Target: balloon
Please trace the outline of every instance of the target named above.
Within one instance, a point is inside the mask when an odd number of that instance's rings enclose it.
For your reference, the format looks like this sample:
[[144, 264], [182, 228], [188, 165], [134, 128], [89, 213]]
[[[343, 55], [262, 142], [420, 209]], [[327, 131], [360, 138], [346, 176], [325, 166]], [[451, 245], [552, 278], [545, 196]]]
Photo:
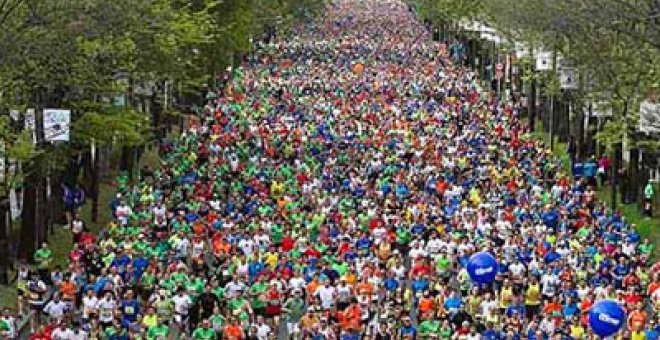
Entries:
[[493, 282], [497, 274], [498, 270], [498, 264], [496, 260], [490, 253], [486, 252], [480, 252], [474, 254], [470, 257], [468, 261], [467, 268], [468, 273], [473, 281], [479, 283], [487, 284]]
[[592, 306], [589, 312], [589, 324], [594, 333], [602, 337], [608, 337], [618, 332], [622, 327], [625, 321], [626, 317], [624, 309], [616, 302], [611, 300], [600, 300]]
[[353, 68], [353, 72], [356, 74], [362, 74], [364, 71], [364, 65], [361, 63], [356, 63]]

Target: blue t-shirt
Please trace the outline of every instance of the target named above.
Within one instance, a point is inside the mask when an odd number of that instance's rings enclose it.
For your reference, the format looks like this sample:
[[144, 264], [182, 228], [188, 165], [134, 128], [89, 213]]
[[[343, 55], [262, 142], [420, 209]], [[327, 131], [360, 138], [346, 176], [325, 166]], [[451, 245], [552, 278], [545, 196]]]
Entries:
[[121, 311], [122, 309], [123, 318], [131, 322], [135, 322], [137, 319], [137, 315], [139, 314], [140, 308], [138, 301], [134, 300], [126, 300], [122, 301], [122, 306]]
[[584, 164], [583, 171], [585, 177], [591, 178], [595, 177], [597, 170], [598, 166], [596, 162], [592, 161], [591, 161]]
[[402, 326], [399, 330], [399, 334], [402, 336], [408, 336], [412, 335], [414, 337], [416, 336], [417, 332], [416, 328], [414, 326], [410, 325], [408, 326]]

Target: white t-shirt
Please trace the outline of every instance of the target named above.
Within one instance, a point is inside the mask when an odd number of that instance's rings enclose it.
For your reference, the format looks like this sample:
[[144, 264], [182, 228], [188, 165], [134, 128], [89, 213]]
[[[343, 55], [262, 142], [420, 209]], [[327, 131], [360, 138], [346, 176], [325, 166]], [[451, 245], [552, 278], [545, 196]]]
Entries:
[[300, 290], [305, 286], [305, 279], [302, 277], [294, 277], [289, 280], [289, 285], [293, 291], [297, 289]]
[[251, 239], [243, 239], [239, 241], [238, 246], [243, 251], [245, 255], [250, 255], [253, 253], [254, 249], [254, 241]]
[[104, 322], [111, 322], [114, 318], [114, 312], [116, 308], [116, 304], [114, 300], [108, 300], [104, 299], [100, 301], [99, 301], [97, 305], [99, 310], [99, 321]]
[[256, 325], [257, 332], [256, 333], [258, 339], [261, 340], [267, 340], [271, 331], [271, 329], [266, 323], [260, 325]]
[[51, 336], [53, 340], [72, 340], [73, 338], [73, 332], [71, 329], [67, 328], [57, 327], [59, 328], [56, 328], [52, 331]]
[[96, 310], [99, 302], [98, 298], [95, 296], [84, 296], [82, 300], [83, 308], [83, 317], [87, 318], [89, 317], [89, 313]]
[[48, 302], [44, 308], [44, 312], [48, 314], [51, 318], [57, 319], [61, 319], [64, 315], [67, 309], [67, 303], [63, 301], [58, 301], [50, 300], [52, 301]]
[[191, 305], [192, 305], [192, 301], [189, 295], [185, 294], [183, 295], [175, 295], [172, 299], [172, 300], [174, 304], [174, 309], [177, 314], [186, 315], [188, 314], [188, 311]]
[[514, 276], [518, 276], [522, 275], [525, 271], [526, 268], [525, 267], [521, 262], [517, 262], [509, 266], [509, 269]]
[[331, 286], [321, 286], [317, 288], [316, 293], [319, 297], [321, 300], [322, 304], [324, 308], [330, 308], [334, 300], [336, 290], [335, 287]]
[[70, 336], [70, 340], [88, 340], [89, 338], [88, 334], [84, 331], [80, 330], [76, 331], [73, 332], [71, 338]]

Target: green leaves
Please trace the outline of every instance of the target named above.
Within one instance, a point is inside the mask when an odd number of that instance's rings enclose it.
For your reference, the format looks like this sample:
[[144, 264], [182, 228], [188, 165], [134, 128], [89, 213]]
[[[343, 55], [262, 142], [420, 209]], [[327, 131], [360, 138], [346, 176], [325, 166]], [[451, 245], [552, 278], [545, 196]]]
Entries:
[[150, 134], [149, 130], [150, 128], [149, 121], [144, 114], [130, 110], [121, 110], [114, 112], [102, 113], [88, 112], [76, 121], [73, 126], [75, 132], [74, 138], [78, 141], [88, 145], [94, 143], [99, 146], [108, 146], [112, 145], [127, 146], [136, 146], [145, 143], [149, 138]]

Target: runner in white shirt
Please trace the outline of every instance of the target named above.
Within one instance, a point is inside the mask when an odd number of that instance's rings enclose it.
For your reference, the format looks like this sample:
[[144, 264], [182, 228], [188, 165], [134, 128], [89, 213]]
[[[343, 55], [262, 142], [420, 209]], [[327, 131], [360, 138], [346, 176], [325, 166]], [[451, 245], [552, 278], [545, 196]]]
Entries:
[[192, 300], [183, 288], [178, 289], [178, 294], [173, 297], [172, 300], [174, 304], [175, 318], [175, 322], [182, 326], [187, 319], [189, 311], [189, 308], [193, 305]]
[[271, 334], [272, 334], [272, 330], [270, 326], [264, 322], [264, 320], [262, 316], [258, 316], [256, 324], [254, 326], [256, 329], [256, 336], [258, 340], [267, 340], [269, 339]]
[[82, 315], [83, 319], [87, 320], [93, 315], [98, 315], [98, 308], [99, 300], [94, 293], [93, 289], [89, 289], [86, 295], [82, 298], [82, 302], [83, 308]]
[[111, 293], [107, 293], [103, 299], [99, 301], [97, 305], [99, 312], [99, 320], [104, 327], [109, 327], [112, 323], [114, 319], [117, 306], [117, 303], [113, 299]]
[[318, 287], [315, 293], [321, 300], [322, 306], [325, 309], [330, 309], [334, 302], [336, 294], [336, 287], [329, 285], [329, 281], [325, 281], [322, 285]]
[[68, 304], [60, 299], [59, 295], [55, 295], [55, 297], [49, 302], [48, 302], [44, 308], [44, 312], [49, 316], [51, 320], [60, 321], [62, 320], [64, 316], [68, 309]]
[[87, 340], [89, 339], [89, 335], [84, 331], [79, 328], [75, 328], [77, 329], [73, 330], [70, 340]]
[[73, 334], [74, 334], [72, 330], [64, 325], [64, 324], [61, 323], [57, 325], [57, 326], [52, 332], [50, 337], [54, 340], [72, 340], [73, 338]]

